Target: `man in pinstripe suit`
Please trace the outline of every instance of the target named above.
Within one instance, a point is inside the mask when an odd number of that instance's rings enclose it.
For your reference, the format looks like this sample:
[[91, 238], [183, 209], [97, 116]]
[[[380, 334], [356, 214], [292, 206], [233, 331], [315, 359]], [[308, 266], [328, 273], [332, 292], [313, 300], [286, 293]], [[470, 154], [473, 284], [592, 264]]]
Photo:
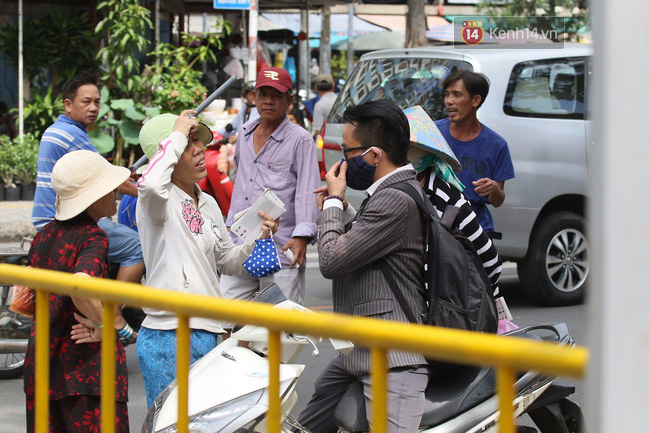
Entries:
[[[424, 233], [418, 205], [407, 194], [386, 186], [405, 180], [420, 190], [415, 171], [407, 161], [409, 142], [409, 126], [407, 118], [395, 104], [383, 99], [348, 108], [344, 114], [343, 151], [346, 159], [334, 165], [326, 175], [327, 186], [316, 190], [322, 212], [319, 218], [319, 263], [323, 276], [332, 280], [334, 312], [404, 322], [408, 321], [377, 265], [391, 267], [398, 286], [417, 318], [425, 312], [424, 287]], [[331, 362], [315, 383], [315, 394], [299, 418], [299, 423], [314, 433], [338, 431], [332, 415], [341, 397], [351, 382], [359, 380], [363, 381], [367, 415], [369, 411], [370, 357], [367, 348], [356, 347], [348, 355], [341, 355]], [[390, 432], [416, 432], [423, 412], [424, 392], [428, 382], [429, 372], [423, 355], [394, 351], [388, 351], [389, 375], [388, 423]], [[357, 213], [344, 201], [345, 186], [366, 191], [368, 197]]]

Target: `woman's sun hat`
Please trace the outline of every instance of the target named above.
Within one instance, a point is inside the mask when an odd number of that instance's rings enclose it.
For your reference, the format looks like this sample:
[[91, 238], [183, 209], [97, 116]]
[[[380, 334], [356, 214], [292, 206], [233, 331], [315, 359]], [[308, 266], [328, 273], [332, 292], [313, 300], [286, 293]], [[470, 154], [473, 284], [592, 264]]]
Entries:
[[55, 165], [52, 172], [52, 185], [57, 193], [55, 204], [56, 210], [55, 218], [60, 221], [66, 221], [82, 213], [95, 202], [118, 187], [130, 176], [130, 172], [127, 168], [114, 166], [98, 153], [86, 150], [77, 150], [69, 153], [60, 158]]
[[[166, 138], [170, 135], [174, 128], [175, 123], [178, 116], [170, 113], [164, 113], [156, 116], [147, 121], [140, 130], [139, 139], [140, 145], [145, 155], [150, 159], [158, 150], [160, 141]], [[213, 133], [205, 123], [200, 123], [196, 133], [197, 139], [207, 146], [214, 138]]]
[[410, 140], [411, 144], [408, 157], [409, 161], [413, 162], [429, 154], [433, 154], [437, 156], [448, 163], [455, 172], [462, 172], [462, 167], [454, 153], [435, 123], [424, 110], [421, 106], [414, 106], [403, 110], [409, 122], [410, 130]]

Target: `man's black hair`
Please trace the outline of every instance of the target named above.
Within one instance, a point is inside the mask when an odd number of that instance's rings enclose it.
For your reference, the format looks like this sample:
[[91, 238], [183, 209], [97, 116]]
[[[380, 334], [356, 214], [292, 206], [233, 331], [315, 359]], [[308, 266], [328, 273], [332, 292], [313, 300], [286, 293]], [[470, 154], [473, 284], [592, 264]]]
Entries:
[[96, 86], [101, 91], [101, 84], [97, 75], [94, 71], [86, 71], [81, 74], [76, 76], [69, 80], [64, 83], [61, 89], [61, 94], [64, 100], [67, 99], [73, 101], [77, 94], [79, 88], [84, 85], [91, 84]]
[[368, 101], [358, 106], [347, 107], [343, 115], [344, 123], [350, 123], [356, 127], [353, 133], [353, 137], [360, 142], [362, 146], [376, 146], [381, 148], [393, 164], [400, 166], [407, 164], [408, 160], [407, 156], [410, 144], [410, 129], [407, 117], [395, 103], [387, 100]]
[[320, 84], [316, 85], [316, 89], [323, 92], [328, 91], [333, 91], [333, 83], [328, 83], [330, 84]]
[[466, 88], [471, 98], [472, 97], [479, 95], [481, 99], [478, 109], [484, 103], [489, 91], [489, 81], [485, 75], [481, 73], [478, 73], [466, 70], [457, 70], [449, 75], [443, 82], [443, 89], [445, 90], [450, 86], [459, 80], [463, 81]]
[[246, 94], [250, 92], [254, 92], [255, 88], [255, 82], [244, 82], [242, 85], [241, 89], [241, 93], [242, 97], [245, 97]]

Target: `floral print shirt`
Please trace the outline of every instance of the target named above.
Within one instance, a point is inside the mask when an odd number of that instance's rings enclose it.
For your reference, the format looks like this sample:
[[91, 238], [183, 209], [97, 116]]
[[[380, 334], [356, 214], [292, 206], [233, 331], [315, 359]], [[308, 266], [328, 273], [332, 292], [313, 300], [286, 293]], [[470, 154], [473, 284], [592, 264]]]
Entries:
[[[71, 337], [72, 326], [77, 323], [72, 313], [80, 313], [69, 296], [59, 295], [51, 293], [50, 298], [50, 400], [58, 400], [68, 396], [83, 395], [101, 396], [101, 381], [100, 362], [101, 356], [100, 343], [75, 344]], [[97, 226], [96, 222], [84, 213], [68, 221], [62, 222], [56, 220], [46, 225], [35, 237], [28, 255], [30, 267], [73, 273], [82, 272], [94, 277], [106, 277], [108, 273], [108, 239], [104, 231]], [[128, 402], [128, 377], [125, 352], [121, 343], [116, 340], [116, 401]], [[35, 393], [35, 322], [29, 340], [25, 360], [24, 390], [28, 398], [33, 398]]]

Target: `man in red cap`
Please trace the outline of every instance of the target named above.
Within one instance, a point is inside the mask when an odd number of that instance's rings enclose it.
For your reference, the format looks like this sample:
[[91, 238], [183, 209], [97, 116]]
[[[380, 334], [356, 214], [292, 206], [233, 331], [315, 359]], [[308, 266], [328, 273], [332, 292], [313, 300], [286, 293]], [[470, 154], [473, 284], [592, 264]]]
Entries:
[[[275, 282], [289, 299], [302, 303], [304, 299], [306, 245], [316, 236], [318, 211], [312, 191], [321, 185], [313, 140], [308, 131], [290, 121], [286, 114], [287, 108], [293, 103], [292, 80], [288, 72], [282, 68], [268, 67], [258, 73], [255, 90], [255, 103], [260, 117], [243, 125], [237, 140], [235, 159], [237, 174], [230, 208], [226, 221], [227, 227], [232, 225], [236, 214], [254, 204], [266, 188], [271, 188], [288, 210], [281, 216], [279, 229], [273, 237], [279, 252], [283, 253], [290, 249], [293, 254], [280, 254], [282, 269], [269, 277], [258, 279], [249, 275], [239, 276], [221, 276], [221, 285], [224, 297], [239, 299], [250, 299], [254, 293]], [[240, 239], [231, 234], [235, 243], [243, 243]]]

